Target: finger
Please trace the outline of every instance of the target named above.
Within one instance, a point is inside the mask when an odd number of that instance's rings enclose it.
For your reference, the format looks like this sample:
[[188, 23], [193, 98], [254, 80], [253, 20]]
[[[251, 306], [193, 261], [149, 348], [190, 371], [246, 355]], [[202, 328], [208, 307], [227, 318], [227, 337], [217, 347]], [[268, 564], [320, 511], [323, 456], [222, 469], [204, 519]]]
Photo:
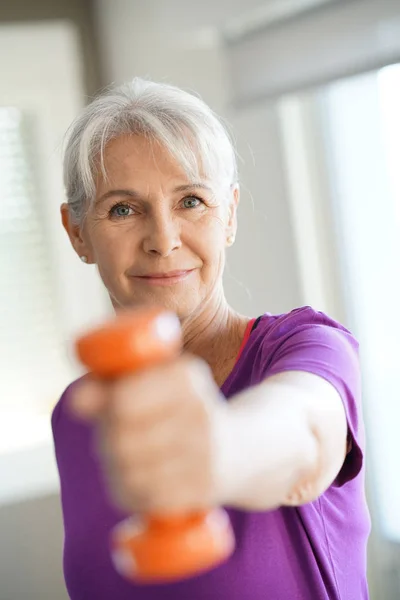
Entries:
[[103, 421], [101, 431], [104, 442], [101, 449], [111, 454], [123, 465], [139, 466], [143, 465], [148, 466], [183, 453], [190, 453], [199, 446], [202, 440], [188, 430], [188, 421], [185, 415], [186, 409], [181, 407], [180, 412], [170, 417], [153, 422], [145, 427], [132, 424], [129, 419], [118, 426], [109, 421]]
[[127, 471], [123, 479], [125, 483], [120, 492], [120, 498], [134, 499], [136, 505], [140, 505], [145, 510], [151, 511], [179, 509], [183, 507], [200, 508], [213, 503], [211, 482], [203, 475], [198, 472], [194, 473], [192, 468], [178, 457], [148, 469], [134, 470]]
[[129, 419], [144, 426], [158, 416], [172, 414], [183, 404], [194, 398], [204, 386], [204, 379], [209, 378], [209, 371], [204, 368], [200, 361], [191, 358], [183, 357], [177, 361], [137, 374], [120, 379], [113, 384], [112, 391], [113, 396], [112, 409], [115, 417], [124, 420]]

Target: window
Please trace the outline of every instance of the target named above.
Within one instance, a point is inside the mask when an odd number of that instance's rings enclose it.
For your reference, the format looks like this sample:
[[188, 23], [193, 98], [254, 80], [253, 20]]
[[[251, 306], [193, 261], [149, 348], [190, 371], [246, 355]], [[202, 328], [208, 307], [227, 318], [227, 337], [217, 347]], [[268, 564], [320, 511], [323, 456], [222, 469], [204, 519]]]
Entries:
[[400, 452], [399, 424], [400, 420], [400, 382], [398, 375], [400, 324], [398, 317], [400, 302], [400, 229], [399, 210], [400, 206], [398, 158], [400, 154], [400, 122], [398, 111], [400, 96], [400, 65], [375, 73], [333, 84], [321, 93], [321, 108], [326, 140], [326, 157], [331, 179], [331, 195], [336, 224], [337, 238], [349, 321], [361, 343], [361, 355], [363, 371], [365, 413], [369, 437], [369, 451], [372, 483], [371, 492], [380, 529], [385, 539], [400, 542], [400, 473], [398, 467]]
[[61, 163], [62, 140], [67, 128], [83, 105], [84, 97], [82, 82], [80, 46], [76, 28], [70, 21], [48, 21], [44, 22], [0, 24], [0, 54], [8, 57], [10, 47], [18, 49], [3, 65], [0, 85], [0, 421], [0, 505], [57, 491], [59, 483], [55, 464], [50, 422], [50, 413], [65, 387], [81, 373], [82, 369], [75, 359], [71, 347], [78, 332], [110, 314], [110, 303], [95, 267], [83, 265], [72, 249], [60, 221], [59, 206], [64, 199]]

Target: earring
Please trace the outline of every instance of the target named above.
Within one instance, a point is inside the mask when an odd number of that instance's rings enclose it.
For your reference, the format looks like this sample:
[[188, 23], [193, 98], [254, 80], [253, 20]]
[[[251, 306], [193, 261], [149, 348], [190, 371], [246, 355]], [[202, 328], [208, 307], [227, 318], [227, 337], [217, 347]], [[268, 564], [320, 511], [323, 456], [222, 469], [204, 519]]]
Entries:
[[87, 263], [88, 261], [88, 260], [87, 256], [83, 255], [81, 256], [80, 257], [82, 262]]
[[227, 243], [229, 246], [233, 244], [235, 240], [235, 236], [233, 235], [229, 235], [227, 239]]

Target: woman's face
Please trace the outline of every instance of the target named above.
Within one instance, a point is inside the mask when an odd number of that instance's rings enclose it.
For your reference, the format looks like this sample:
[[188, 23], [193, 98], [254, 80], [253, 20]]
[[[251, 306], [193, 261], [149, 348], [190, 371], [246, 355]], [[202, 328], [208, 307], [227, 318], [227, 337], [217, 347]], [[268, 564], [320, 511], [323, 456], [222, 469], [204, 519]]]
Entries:
[[95, 262], [115, 308], [157, 304], [174, 311], [182, 318], [188, 317], [211, 300], [217, 299], [222, 291], [222, 277], [227, 239], [236, 232], [236, 213], [238, 189], [220, 191], [208, 181], [189, 181], [183, 170], [163, 147], [138, 136], [122, 136], [109, 143], [105, 150], [104, 159], [106, 178], [99, 174], [96, 184], [96, 196], [82, 227], [72, 226], [66, 216], [66, 204], [62, 208], [63, 222], [79, 255], [85, 254], [90, 262]]

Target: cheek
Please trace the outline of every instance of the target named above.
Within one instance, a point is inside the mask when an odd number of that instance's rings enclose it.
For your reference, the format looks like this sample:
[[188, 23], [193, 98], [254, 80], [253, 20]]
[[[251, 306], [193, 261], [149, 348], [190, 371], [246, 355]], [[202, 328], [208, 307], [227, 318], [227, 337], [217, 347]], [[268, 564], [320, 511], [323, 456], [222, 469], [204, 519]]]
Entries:
[[207, 247], [210, 243], [214, 248], [224, 247], [225, 240], [226, 222], [223, 213], [221, 209], [214, 209], [211, 211], [203, 215], [190, 224], [189, 228], [190, 232], [190, 237], [197, 240], [201, 243], [202, 242], [208, 241]]
[[200, 257], [204, 265], [210, 267], [214, 270], [220, 271], [223, 266], [225, 257], [226, 237], [226, 226], [224, 220], [216, 214], [215, 216], [199, 219], [195, 225], [187, 229], [186, 243], [190, 249]]
[[101, 275], [118, 275], [129, 266], [136, 252], [137, 239], [135, 235], [128, 231], [124, 230], [121, 226], [117, 227], [99, 227], [92, 228], [91, 235], [91, 243], [94, 259], [98, 266]]

